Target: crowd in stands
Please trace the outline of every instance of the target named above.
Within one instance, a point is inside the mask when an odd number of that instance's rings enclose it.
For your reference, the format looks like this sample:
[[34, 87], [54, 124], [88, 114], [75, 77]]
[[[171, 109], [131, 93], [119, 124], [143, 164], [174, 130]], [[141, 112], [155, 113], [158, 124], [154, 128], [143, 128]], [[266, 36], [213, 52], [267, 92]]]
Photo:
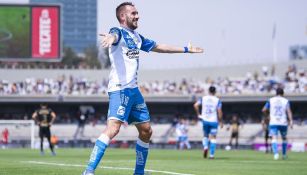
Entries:
[[[223, 95], [238, 95], [261, 94], [270, 94], [275, 92], [274, 89], [281, 86], [284, 88], [286, 93], [294, 94], [307, 93], [307, 69], [297, 70], [296, 65], [291, 65], [285, 73], [284, 77], [276, 76], [274, 66], [271, 70], [267, 67], [263, 67], [261, 73], [255, 73], [247, 72], [245, 77], [241, 77], [237, 78], [233, 77], [222, 77], [214, 79], [208, 77], [205, 81], [192, 79], [183, 79], [179, 82], [170, 80], [147, 82], [139, 82], [140, 89], [144, 95], [198, 95], [206, 93], [207, 90], [210, 85], [216, 86], [218, 94]], [[23, 81], [16, 82], [12, 82], [9, 80], [4, 80], [0, 78], [0, 95], [107, 95], [107, 79], [103, 79], [102, 81], [91, 81], [87, 79], [90, 77], [83, 77], [83, 78], [71, 76], [67, 77], [63, 75], [55, 79], [44, 79], [28, 78]]]

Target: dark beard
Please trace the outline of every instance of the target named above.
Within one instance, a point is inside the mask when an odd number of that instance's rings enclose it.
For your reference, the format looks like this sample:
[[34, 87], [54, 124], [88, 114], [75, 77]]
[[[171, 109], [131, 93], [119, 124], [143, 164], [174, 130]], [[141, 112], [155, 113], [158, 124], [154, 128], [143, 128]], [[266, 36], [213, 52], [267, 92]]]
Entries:
[[134, 23], [129, 23], [128, 26], [130, 29], [134, 30], [138, 27], [132, 24]]

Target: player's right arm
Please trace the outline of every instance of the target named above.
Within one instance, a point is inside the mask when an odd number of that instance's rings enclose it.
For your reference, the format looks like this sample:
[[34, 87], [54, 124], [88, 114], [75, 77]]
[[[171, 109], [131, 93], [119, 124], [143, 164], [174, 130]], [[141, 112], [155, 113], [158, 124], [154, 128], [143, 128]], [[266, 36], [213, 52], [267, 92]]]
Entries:
[[265, 119], [266, 116], [264, 116], [261, 121], [262, 126], [263, 130], [264, 132], [266, 128]]
[[104, 33], [99, 35], [102, 36], [102, 40], [101, 43], [102, 47], [106, 48], [109, 47], [110, 47], [114, 44], [118, 43], [119, 39], [121, 34], [119, 29], [117, 28], [112, 28], [109, 33]]
[[269, 108], [270, 104], [268, 100], [262, 109], [262, 111], [266, 118], [268, 116]]

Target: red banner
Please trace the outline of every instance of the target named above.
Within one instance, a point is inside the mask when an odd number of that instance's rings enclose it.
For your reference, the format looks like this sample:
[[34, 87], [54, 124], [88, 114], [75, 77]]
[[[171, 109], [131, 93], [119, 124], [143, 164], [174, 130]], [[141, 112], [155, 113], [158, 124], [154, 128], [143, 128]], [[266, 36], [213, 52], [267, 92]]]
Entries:
[[55, 59], [60, 57], [60, 41], [59, 43], [60, 38], [59, 23], [60, 23], [59, 19], [59, 8], [55, 7], [33, 7], [32, 10], [32, 57], [35, 58], [51, 59]]

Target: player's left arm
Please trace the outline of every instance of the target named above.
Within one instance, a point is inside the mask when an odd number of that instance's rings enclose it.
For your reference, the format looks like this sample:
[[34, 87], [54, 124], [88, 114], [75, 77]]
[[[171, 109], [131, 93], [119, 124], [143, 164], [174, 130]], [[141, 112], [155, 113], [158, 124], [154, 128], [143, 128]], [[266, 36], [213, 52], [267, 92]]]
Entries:
[[290, 107], [290, 104], [288, 103], [287, 107], [286, 111], [287, 109], [287, 114], [289, 121], [289, 125], [292, 130], [293, 128], [293, 118], [292, 111]]
[[223, 114], [222, 109], [220, 106], [217, 110], [219, 123], [221, 128], [223, 128], [224, 124], [223, 123]]
[[51, 114], [52, 119], [51, 120], [49, 124], [50, 126], [53, 125], [54, 122], [56, 118], [56, 116], [55, 112], [52, 111]]
[[220, 100], [219, 100], [217, 108], [217, 111], [219, 123], [221, 128], [223, 128], [224, 124], [223, 123], [223, 119], [222, 104]]
[[189, 43], [186, 47], [182, 47], [174, 46], [166, 44], [158, 44], [154, 41], [150, 39], [143, 37], [145, 36], [140, 35], [140, 37], [142, 41], [141, 50], [148, 52], [151, 51], [161, 53], [203, 53], [204, 51], [202, 48], [193, 46]]
[[157, 44], [152, 50], [152, 51], [160, 53], [203, 53], [204, 51], [203, 49], [199, 47], [195, 47], [190, 44], [187, 44], [189, 45], [185, 47], [171, 46], [173, 45], [161, 44]]

